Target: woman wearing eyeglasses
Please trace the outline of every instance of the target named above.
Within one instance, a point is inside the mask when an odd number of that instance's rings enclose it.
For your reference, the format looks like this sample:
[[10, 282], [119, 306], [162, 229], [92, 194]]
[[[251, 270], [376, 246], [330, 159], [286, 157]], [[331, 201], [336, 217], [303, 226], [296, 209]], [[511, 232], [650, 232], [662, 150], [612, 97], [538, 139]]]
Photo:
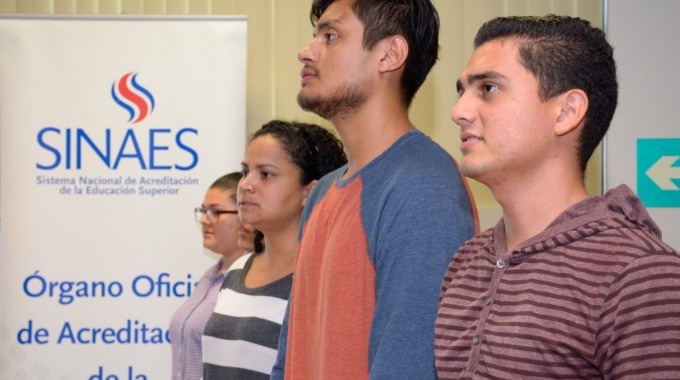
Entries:
[[293, 123], [275, 120], [266, 124], [253, 135], [242, 162], [243, 174], [238, 191], [238, 210], [241, 221], [251, 225], [264, 234], [264, 251], [240, 257], [228, 271], [213, 314], [206, 325], [203, 338], [204, 379], [268, 379], [277, 354], [279, 334], [292, 284], [292, 274], [301, 214], [306, 197], [318, 180], [327, 173], [345, 164], [346, 159], [341, 142], [329, 131], [316, 125]]
[[239, 223], [236, 207], [236, 196], [238, 183], [242, 176], [239, 171], [219, 177], [207, 190], [202, 205], [194, 210], [196, 220], [201, 226], [203, 237], [203, 247], [222, 256], [220, 260], [202, 276], [193, 290], [191, 296], [175, 311], [170, 324], [170, 333], [172, 349], [172, 379], [198, 380], [202, 377], [201, 346], [201, 338], [204, 327], [214, 308], [220, 287], [225, 277], [225, 270], [246, 251], [253, 251], [253, 239], [255, 231], [252, 227]]

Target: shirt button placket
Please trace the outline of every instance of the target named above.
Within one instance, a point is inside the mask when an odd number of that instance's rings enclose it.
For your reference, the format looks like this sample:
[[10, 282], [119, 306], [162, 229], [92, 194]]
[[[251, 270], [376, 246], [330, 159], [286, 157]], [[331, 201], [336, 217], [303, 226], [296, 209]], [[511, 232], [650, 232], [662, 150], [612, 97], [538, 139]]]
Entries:
[[498, 259], [496, 263], [497, 268], [501, 269], [505, 268], [506, 264], [506, 261], [503, 259]]

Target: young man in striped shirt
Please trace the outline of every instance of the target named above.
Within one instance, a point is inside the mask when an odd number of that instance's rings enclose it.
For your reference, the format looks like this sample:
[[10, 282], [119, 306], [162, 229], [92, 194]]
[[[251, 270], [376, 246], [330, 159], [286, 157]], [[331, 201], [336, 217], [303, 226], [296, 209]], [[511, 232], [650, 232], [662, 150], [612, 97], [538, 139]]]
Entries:
[[452, 118], [461, 128], [462, 173], [487, 185], [504, 210], [499, 224], [464, 244], [453, 258], [443, 282], [436, 326], [435, 353], [438, 378], [571, 378], [594, 379], [611, 378], [680, 379], [680, 255], [662, 241], [660, 232], [635, 194], [625, 184], [610, 191], [603, 197], [588, 197], [583, 180], [586, 163], [608, 128], [616, 107], [618, 90], [613, 52], [602, 31], [575, 17], [500, 17], [484, 24], [475, 38], [475, 50], [457, 84], [460, 98], [452, 111]]

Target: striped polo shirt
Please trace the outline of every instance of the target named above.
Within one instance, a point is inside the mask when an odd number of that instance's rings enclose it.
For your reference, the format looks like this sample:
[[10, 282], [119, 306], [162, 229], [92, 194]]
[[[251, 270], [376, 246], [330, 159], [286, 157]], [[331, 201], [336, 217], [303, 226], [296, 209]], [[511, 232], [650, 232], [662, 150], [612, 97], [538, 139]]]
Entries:
[[440, 379], [472, 378], [477, 379], [541, 378], [568, 379], [634, 378], [639, 379], [680, 379], [680, 255], [660, 240], [660, 232], [636, 196], [624, 185], [611, 191], [604, 197], [593, 197], [576, 204], [562, 214], [542, 232], [509, 252], [506, 248], [503, 222], [463, 245], [454, 257], [443, 282], [435, 338], [436, 368]]

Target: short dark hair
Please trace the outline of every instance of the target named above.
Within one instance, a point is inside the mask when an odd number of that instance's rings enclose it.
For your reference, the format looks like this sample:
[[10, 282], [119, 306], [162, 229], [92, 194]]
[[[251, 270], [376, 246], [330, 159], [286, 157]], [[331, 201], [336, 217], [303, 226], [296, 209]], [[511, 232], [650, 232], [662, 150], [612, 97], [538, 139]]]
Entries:
[[584, 125], [579, 141], [578, 155], [581, 171], [584, 172], [589, 159], [607, 131], [617, 106], [618, 88], [615, 62], [613, 56], [613, 47], [607, 42], [605, 34], [601, 29], [593, 27], [587, 20], [566, 16], [548, 15], [543, 17], [529, 16], [499, 17], [485, 23], [479, 30], [474, 41], [475, 49], [488, 41], [506, 37], [518, 39], [519, 45], [519, 62], [537, 78], [539, 85], [539, 96], [541, 100], [546, 100], [572, 89], [581, 89], [588, 95], [589, 103]]
[[342, 142], [329, 130], [314, 124], [276, 120], [271, 120], [254, 133], [251, 140], [264, 135], [271, 135], [280, 141], [294, 163], [300, 168], [302, 173], [300, 180], [301, 184], [305, 185], [344, 165], [347, 161]]
[[[409, 49], [408, 55], [401, 80], [400, 92], [402, 100], [406, 106], [410, 105], [417, 91], [438, 59], [439, 16], [437, 11], [430, 0], [353, 0], [352, 9], [364, 26], [363, 46], [368, 50], [372, 49], [376, 43], [389, 36], [400, 35], [406, 39]], [[311, 21], [314, 26], [323, 13], [334, 0], [313, 0], [310, 16]]]
[[217, 179], [211, 184], [209, 188], [212, 189], [228, 190], [232, 190], [236, 191], [238, 186], [239, 182], [243, 175], [241, 172], [232, 172], [222, 176]]

